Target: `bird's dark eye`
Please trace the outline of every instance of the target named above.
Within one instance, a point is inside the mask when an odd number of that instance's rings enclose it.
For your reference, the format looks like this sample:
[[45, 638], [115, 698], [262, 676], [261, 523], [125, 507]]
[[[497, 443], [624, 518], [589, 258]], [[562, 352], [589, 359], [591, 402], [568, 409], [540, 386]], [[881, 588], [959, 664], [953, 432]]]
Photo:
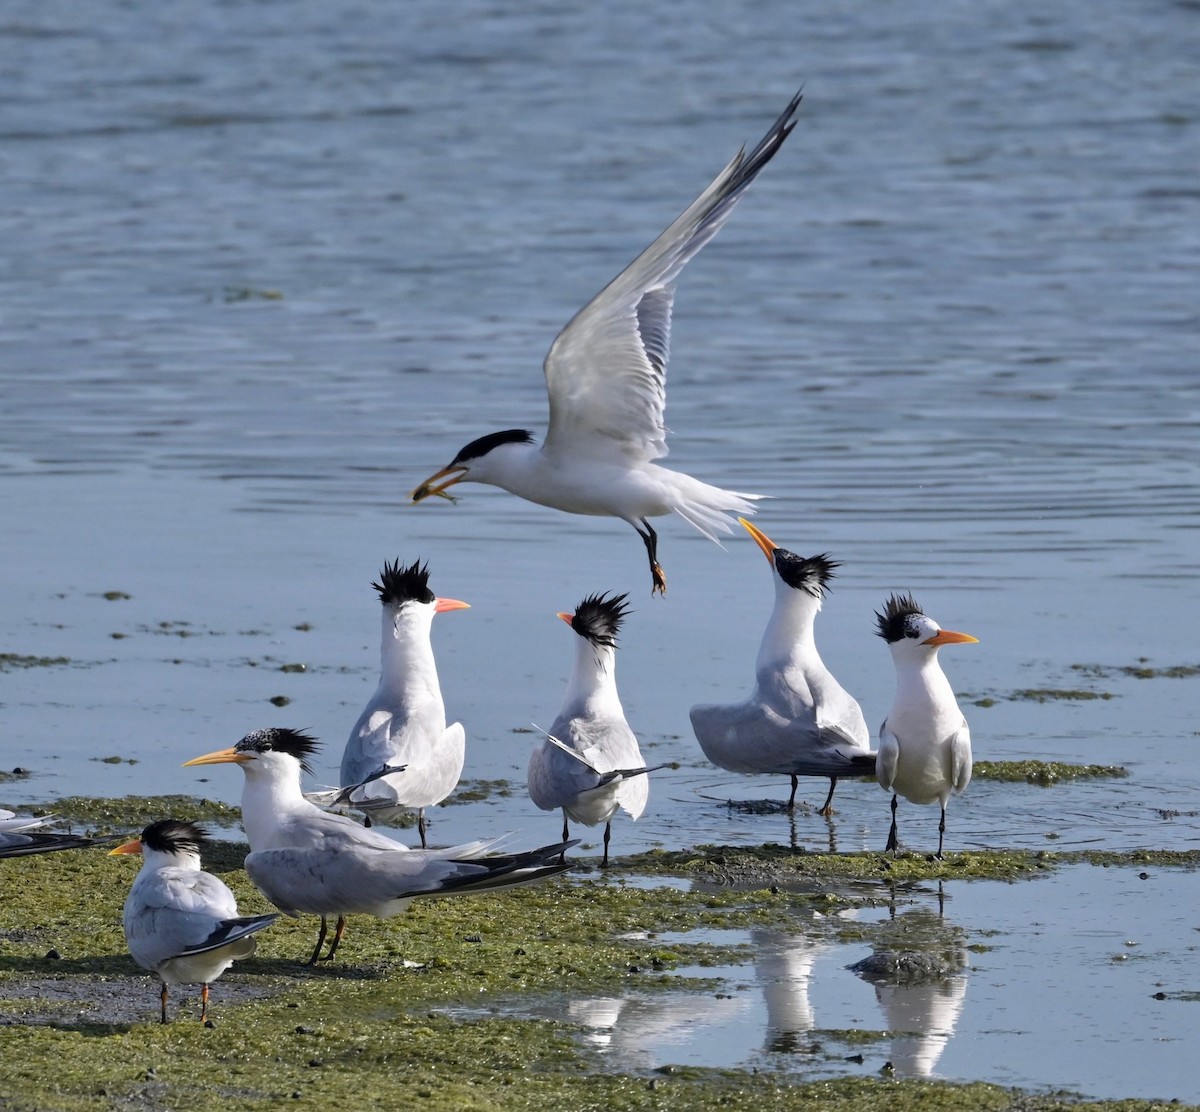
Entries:
[[905, 630], [905, 636], [909, 638], [917, 638], [919, 635], [918, 631], [914, 628], [910, 627]]

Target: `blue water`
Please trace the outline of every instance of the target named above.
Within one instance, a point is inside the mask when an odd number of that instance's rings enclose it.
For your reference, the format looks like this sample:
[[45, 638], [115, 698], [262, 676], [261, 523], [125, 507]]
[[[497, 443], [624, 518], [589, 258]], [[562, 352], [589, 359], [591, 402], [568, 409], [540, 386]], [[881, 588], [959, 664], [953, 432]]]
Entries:
[[[594, 590], [630, 591], [635, 605], [618, 659], [622, 696], [648, 757], [684, 766], [656, 778], [644, 819], [614, 824], [614, 852], [712, 841], [878, 849], [886, 836], [887, 796], [869, 784], [839, 787], [837, 817], [743, 817], [726, 799], [782, 798], [786, 784], [738, 779], [706, 766], [687, 728], [691, 703], [743, 697], [772, 595], [765, 561], [745, 536], [720, 550], [678, 521], [660, 526], [669, 598], [650, 599], [642, 546], [624, 524], [558, 515], [483, 487], [463, 487], [461, 504], [407, 505], [407, 492], [476, 434], [513, 426], [545, 427], [541, 360], [556, 331], [708, 182], [742, 142], [755, 142], [801, 82], [807, 93], [794, 135], [678, 285], [669, 380], [670, 465], [726, 487], [771, 495], [757, 520], [775, 541], [800, 552], [827, 551], [845, 564], [817, 629], [824, 658], [877, 724], [891, 700], [892, 666], [871, 618], [890, 590], [911, 589], [937, 620], [981, 638], [942, 655], [970, 717], [977, 759], [1045, 758], [1126, 765], [1129, 779], [1045, 790], [977, 782], [951, 806], [947, 846], [1198, 847], [1200, 677], [1135, 679], [1113, 669], [1200, 664], [1195, 615], [1200, 574], [1200, 297], [1200, 10], [1191, 1], [1028, 8], [996, 3], [675, 5], [668, 20], [644, 5], [462, 4], [215, 3], [185, 10], [146, 3], [12, 1], [0, 15], [0, 614], [0, 652], [69, 657], [62, 667], [0, 670], [0, 765], [35, 773], [3, 793], [10, 804], [76, 793], [202, 792], [236, 801], [236, 770], [182, 771], [179, 763], [269, 723], [307, 726], [329, 744], [317, 780], [334, 778], [343, 739], [376, 682], [378, 616], [371, 582], [386, 558], [429, 559], [434, 590], [473, 603], [435, 624], [447, 708], [468, 727], [467, 778], [513, 781], [514, 794], [436, 812], [432, 835], [443, 843], [511, 829], [521, 841], [556, 837], [558, 819], [534, 810], [521, 793], [532, 724], [554, 718], [570, 664], [570, 636], [553, 615]], [[916, 848], [934, 844], [936, 813], [904, 807], [900, 835]], [[1112, 698], [1041, 703], [1010, 698], [1022, 688], [1086, 688]]]

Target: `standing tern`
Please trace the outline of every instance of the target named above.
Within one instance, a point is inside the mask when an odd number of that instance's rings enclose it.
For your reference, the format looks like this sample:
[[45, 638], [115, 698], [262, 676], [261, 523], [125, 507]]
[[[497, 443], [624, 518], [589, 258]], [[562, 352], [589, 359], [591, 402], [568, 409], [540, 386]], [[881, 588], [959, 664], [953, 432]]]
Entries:
[[[237, 763], [245, 774], [241, 804], [243, 825], [251, 850], [245, 861], [247, 875], [269, 901], [293, 918], [305, 913], [320, 915], [318, 941], [308, 964], [332, 959], [344, 934], [347, 914], [366, 913], [385, 919], [404, 911], [413, 899], [475, 893], [531, 882], [566, 871], [571, 867], [560, 859], [572, 842], [514, 854], [486, 854], [499, 839], [479, 841], [446, 849], [413, 850], [342, 815], [326, 812], [303, 797], [300, 773], [311, 771], [308, 760], [319, 748], [315, 739], [298, 730], [271, 728], [251, 732], [232, 747], [191, 759], [184, 766]], [[338, 919], [328, 954], [320, 956], [332, 914]]]
[[891, 803], [892, 821], [885, 850], [898, 851], [896, 815], [898, 794], [917, 804], [941, 803], [937, 859], [942, 859], [946, 806], [951, 794], [960, 794], [970, 782], [972, 770], [970, 731], [948, 680], [938, 663], [938, 649], [945, 644], [978, 643], [976, 637], [942, 628], [924, 613], [911, 595], [891, 595], [882, 612], [876, 613], [878, 635], [888, 643], [897, 672], [897, 685], [891, 709], [881, 727], [876, 774], [882, 789], [893, 792]]
[[814, 641], [814, 622], [837, 565], [825, 553], [806, 558], [778, 546], [746, 519], [738, 519], [766, 556], [772, 569], [775, 586], [775, 604], [758, 650], [755, 688], [748, 700], [737, 704], [692, 706], [690, 713], [693, 730], [707, 758], [718, 767], [739, 773], [789, 775], [792, 783], [787, 809], [793, 812], [799, 775], [830, 777], [830, 790], [819, 813], [828, 817], [838, 777], [874, 777], [876, 755], [870, 750], [868, 729], [857, 701], [839, 685], [822, 661]]
[[[428, 585], [429, 571], [419, 560], [403, 569], [397, 561], [385, 564], [378, 583], [373, 584], [382, 604], [381, 674], [379, 685], [350, 733], [341, 762], [340, 781], [344, 788], [360, 785], [349, 791], [348, 804], [372, 819], [386, 822], [409, 810], [417, 810], [421, 847], [427, 847], [426, 808], [438, 804], [457, 787], [464, 766], [465, 732], [461, 723], [447, 724], [430, 637], [434, 614], [468, 608], [467, 602], [435, 597]], [[402, 765], [403, 771], [379, 772]]]
[[156, 974], [161, 980], [161, 1023], [167, 1023], [168, 985], [201, 983], [201, 1023], [208, 1021], [209, 986], [235, 961], [253, 955], [257, 941], [251, 936], [277, 920], [279, 914], [239, 917], [234, 894], [221, 880], [201, 869], [200, 848], [210, 835], [197, 824], [166, 819], [148, 825], [139, 837], [110, 850], [110, 855], [142, 854], [143, 862], [124, 905], [124, 931], [128, 947], [138, 965]]
[[553, 342], [543, 365], [549, 398], [549, 426], [540, 448], [529, 430], [513, 429], [482, 436], [463, 447], [451, 462], [412, 491], [413, 503], [434, 495], [453, 500], [446, 490], [464, 480], [498, 486], [531, 502], [576, 514], [618, 517], [633, 526], [645, 544], [652, 576], [652, 593], [666, 593], [666, 579], [657, 557], [657, 534], [648, 519], [675, 512], [710, 539], [732, 531], [726, 514], [750, 514], [756, 495], [727, 491], [651, 462], [666, 455], [665, 382], [675, 281], [685, 266], [720, 229], [749, 185], [777, 152], [793, 128], [801, 96], [798, 92], [749, 156], [743, 147], [692, 204], [641, 254], [570, 321]]
[[40, 828], [47, 824], [53, 816], [38, 817], [19, 815], [4, 809], [0, 809], [0, 858], [9, 858], [77, 848], [84, 848], [102, 843], [107, 839], [96, 839], [64, 833], [42, 831]]
[[563, 809], [563, 841], [568, 840], [570, 820], [592, 826], [605, 822], [602, 867], [608, 866], [612, 816], [622, 807], [635, 821], [644, 811], [648, 796], [648, 773], [635, 736], [626, 721], [615, 682], [615, 653], [618, 631], [627, 612], [625, 594], [605, 598], [603, 594], [585, 597], [573, 613], [561, 612], [557, 615], [577, 634], [573, 667], [563, 705], [543, 743], [532, 753], [528, 771], [528, 791], [533, 802], [542, 810]]

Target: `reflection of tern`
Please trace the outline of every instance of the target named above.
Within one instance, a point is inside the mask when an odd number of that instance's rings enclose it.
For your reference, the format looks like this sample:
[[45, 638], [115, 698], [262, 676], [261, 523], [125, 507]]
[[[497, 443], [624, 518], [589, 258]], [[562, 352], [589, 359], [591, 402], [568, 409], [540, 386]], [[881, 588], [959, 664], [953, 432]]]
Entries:
[[403, 911], [413, 899], [476, 893], [530, 882], [565, 871], [571, 866], [550, 860], [561, 856], [569, 846], [565, 842], [517, 854], [485, 854], [497, 844], [495, 839], [439, 850], [413, 850], [342, 815], [324, 811], [303, 797], [300, 781], [301, 771], [309, 771], [307, 760], [318, 748], [316, 740], [296, 730], [276, 728], [254, 731], [232, 747], [189, 760], [186, 765], [239, 763], [245, 775], [241, 804], [243, 825], [251, 850], [245, 861], [246, 873], [268, 900], [291, 917], [306, 913], [320, 915], [320, 929], [310, 965], [317, 962], [328, 931], [327, 917], [337, 915], [336, 930], [325, 960], [333, 958], [344, 933], [347, 915], [363, 913], [386, 919]]
[[893, 792], [891, 804], [892, 820], [886, 850], [898, 851], [896, 816], [898, 794], [917, 804], [941, 803], [937, 858], [942, 858], [946, 806], [951, 794], [960, 794], [971, 781], [972, 764], [970, 732], [949, 682], [938, 662], [938, 649], [945, 644], [978, 642], [976, 637], [942, 628], [922, 611], [912, 596], [890, 596], [882, 612], [876, 614], [878, 635], [888, 642], [896, 668], [897, 683], [893, 704], [881, 728], [876, 775], [882, 788]]
[[930, 1077], [955, 1031], [963, 1009], [968, 980], [968, 953], [955, 927], [945, 927], [929, 910], [917, 909], [898, 916], [894, 924], [901, 929], [898, 937], [935, 930], [945, 935], [933, 949], [893, 951], [885, 947], [850, 968], [873, 985], [886, 1028], [891, 1034], [891, 1062], [899, 1077]]
[[830, 777], [830, 790], [820, 813], [828, 816], [837, 779], [843, 776], [875, 776], [875, 756], [869, 748], [869, 732], [857, 701], [839, 685], [822, 661], [815, 644], [813, 626], [836, 563], [823, 554], [804, 558], [776, 545], [750, 522], [739, 519], [767, 557], [773, 572], [776, 601], [758, 650], [755, 689], [747, 700], [739, 704], [693, 706], [690, 713], [693, 730], [706, 756], [716, 766], [739, 773], [788, 775], [792, 779], [788, 810], [793, 810], [799, 775]]
[[[461, 723], [447, 724], [430, 637], [432, 619], [437, 613], [466, 608], [467, 604], [454, 599], [436, 598], [428, 586], [428, 567], [416, 562], [404, 569], [396, 562], [386, 563], [376, 586], [382, 605], [381, 675], [379, 685], [352, 730], [343, 754], [339, 779], [344, 789], [349, 789], [349, 804], [372, 819], [385, 822], [408, 810], [417, 810], [421, 847], [427, 846], [425, 809], [443, 801], [458, 785], [464, 762], [465, 733]], [[400, 767], [404, 772], [379, 770]]]
[[648, 797], [648, 773], [636, 738], [625, 719], [615, 682], [615, 651], [621, 623], [627, 612], [624, 596], [591, 595], [583, 599], [574, 613], [559, 613], [577, 635], [574, 663], [563, 705], [542, 744], [531, 755], [528, 772], [528, 788], [531, 799], [541, 810], [563, 809], [563, 841], [569, 837], [569, 821], [590, 825], [605, 824], [602, 866], [607, 866], [612, 817], [621, 807], [635, 820], [643, 813]]
[[161, 1023], [167, 1023], [168, 985], [201, 983], [201, 1023], [207, 1020], [210, 985], [236, 960], [253, 955], [257, 944], [252, 935], [270, 925], [279, 916], [275, 913], [250, 917], [239, 917], [234, 895], [220, 879], [201, 870], [200, 849], [209, 836], [203, 828], [189, 822], [163, 820], [148, 825], [140, 837], [111, 850], [112, 855], [141, 854], [144, 862], [134, 881], [124, 906], [124, 931], [130, 952], [138, 965], [156, 974], [161, 980]]
[[17, 814], [0, 808], [0, 858], [9, 858], [77, 848], [83, 848], [97, 844], [100, 840], [69, 834], [41, 830], [53, 816], [37, 817]]
[[805, 935], [787, 934], [769, 930], [752, 931], [755, 972], [763, 993], [767, 1014], [766, 1048], [775, 1051], [792, 1050], [795, 1037], [813, 1029], [816, 1024], [809, 994], [814, 964], [819, 956], [831, 948], [829, 944]]
[[665, 382], [675, 281], [687, 263], [721, 228], [745, 190], [779, 149], [793, 127], [801, 95], [797, 94], [749, 156], [740, 151], [695, 201], [648, 248], [570, 321], [552, 344], [544, 365], [550, 407], [548, 432], [540, 448], [529, 430], [517, 429], [486, 435], [464, 446], [448, 465], [425, 480], [411, 493], [414, 503], [433, 495], [451, 497], [445, 492], [457, 482], [474, 481], [498, 486], [529, 501], [571, 513], [621, 518], [636, 530], [646, 545], [654, 591], [665, 593], [666, 581], [657, 558], [657, 535], [648, 519], [675, 512], [711, 539], [731, 529], [726, 514], [751, 514], [754, 496], [723, 490], [651, 462], [666, 455]]

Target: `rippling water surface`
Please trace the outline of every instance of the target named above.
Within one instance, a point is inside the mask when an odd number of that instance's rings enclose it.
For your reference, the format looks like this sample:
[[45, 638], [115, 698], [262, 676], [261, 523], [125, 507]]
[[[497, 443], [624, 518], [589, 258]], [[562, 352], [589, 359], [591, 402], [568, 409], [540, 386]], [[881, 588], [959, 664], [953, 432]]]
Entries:
[[[1196, 360], [1200, 265], [1200, 9], [1186, 0], [1125, 6], [941, 3], [930, 6], [680, 3], [666, 22], [640, 4], [520, 6], [357, 3], [216, 3], [186, 12], [133, 0], [91, 6], [15, 0], [0, 15], [4, 79], [0, 86], [0, 491], [4, 653], [69, 659], [67, 664], [0, 670], [1, 763], [34, 771], [5, 795], [198, 791], [236, 800], [241, 777], [218, 768], [202, 783], [179, 763], [273, 721], [309, 727], [328, 742], [324, 778], [377, 677], [377, 603], [369, 585], [385, 558], [429, 559], [434, 588], [474, 607], [439, 619], [434, 633], [448, 708], [468, 726], [468, 778], [512, 781], [513, 792], [436, 813], [439, 842], [507, 829], [549, 841], [558, 827], [522, 794], [530, 723], [550, 721], [562, 696], [572, 645], [554, 614], [593, 590], [630, 591], [635, 604], [618, 664], [626, 709], [651, 758], [683, 765], [656, 778], [645, 818], [615, 824], [616, 851], [714, 841], [875, 849], [886, 838], [887, 796], [870, 785], [844, 785], [835, 819], [740, 816], [725, 800], [782, 796], [786, 784], [740, 780], [705, 766], [687, 726], [691, 703], [743, 696], [772, 591], [762, 555], [742, 536], [721, 551], [678, 521], [660, 527], [669, 598], [649, 598], [642, 546], [624, 524], [561, 516], [482, 487], [464, 487], [460, 505], [407, 505], [407, 491], [476, 434], [517, 425], [545, 427], [541, 360], [555, 332], [698, 192], [743, 141], [755, 141], [801, 82], [807, 90], [797, 129], [724, 230], [679, 281], [669, 381], [670, 464], [720, 485], [769, 495], [758, 522], [777, 542], [801, 552], [828, 551], [845, 565], [817, 629], [826, 660], [877, 723], [891, 700], [892, 666], [871, 617], [891, 589], [912, 589], [934, 618], [981, 638], [942, 657], [971, 717], [977, 759], [1046, 758], [1125, 765], [1130, 778], [1048, 790], [977, 782], [951, 807], [948, 846], [1198, 847], [1200, 677], [1154, 671], [1200, 664], [1200, 380]], [[911, 845], [933, 844], [937, 814], [907, 806], [900, 830]], [[1079, 690], [1096, 698], [1020, 698], [1028, 689]]]

